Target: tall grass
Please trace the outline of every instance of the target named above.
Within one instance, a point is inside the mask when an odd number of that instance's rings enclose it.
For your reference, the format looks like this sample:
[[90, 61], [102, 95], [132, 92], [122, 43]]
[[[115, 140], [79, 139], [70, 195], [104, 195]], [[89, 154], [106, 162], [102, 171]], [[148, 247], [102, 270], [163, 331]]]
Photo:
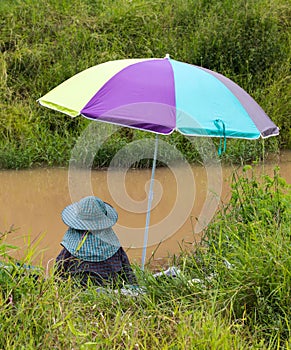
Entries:
[[276, 343], [284, 339], [290, 342], [290, 284], [291, 261], [290, 256], [290, 227], [291, 209], [290, 204], [291, 196], [290, 185], [287, 185], [284, 179], [280, 178], [278, 169], [275, 169], [273, 177], [265, 176], [261, 179], [257, 179], [253, 173], [251, 167], [246, 167], [244, 177], [234, 177], [232, 195], [230, 202], [222, 208], [215, 221], [208, 227], [204, 247], [207, 247], [207, 255], [201, 251], [197, 251], [199, 259], [194, 261], [200, 271], [214, 277], [207, 284], [212, 287], [219, 286], [219, 291], [215, 291], [216, 303], [216, 309], [234, 322], [247, 327], [253, 334], [270, 339]]
[[[81, 117], [75, 120], [38, 106], [35, 100], [64, 80], [86, 68], [109, 60], [138, 57], [164, 57], [167, 52], [175, 59], [206, 67], [224, 74], [239, 84], [254, 97], [281, 129], [281, 135], [277, 143], [265, 141], [265, 150], [290, 146], [290, 93], [290, 6], [287, 0], [270, 1], [266, 0], [232, 1], [179, 0], [172, 2], [163, 0], [105, 1], [99, 2], [88, 0], [39, 1], [33, 0], [16, 1], [2, 0], [0, 4], [1, 25], [0, 50], [0, 98], [1, 102], [0, 127], [0, 167], [17, 168], [42, 164], [49, 165], [67, 165], [69, 158], [69, 150], [87, 124]], [[227, 160], [241, 161], [241, 142], [235, 140], [228, 148]], [[260, 148], [250, 146], [246, 154], [249, 160], [261, 157]], [[113, 157], [109, 148], [101, 163], [109, 165], [106, 159]], [[178, 142], [177, 148], [186, 141], [170, 136], [171, 142]], [[121, 146], [124, 140], [117, 137], [115, 149]]]
[[228, 204], [222, 205], [216, 216], [205, 232], [203, 241], [192, 250], [182, 251], [173, 261], [182, 271], [177, 278], [162, 276], [154, 279], [149, 266], [142, 272], [138, 266], [134, 267], [140, 284], [147, 292], [134, 297], [122, 294], [121, 290], [101, 292], [92, 285], [85, 289], [75, 281], [63, 282], [53, 271], [45, 280], [41, 269], [32, 269], [10, 258], [3, 240], [0, 244], [1, 260], [5, 261], [7, 267], [0, 267], [1, 292], [0, 305], [0, 348], [7, 349], [72, 349], [243, 349], [290, 349], [291, 289], [290, 201], [291, 195], [290, 188], [275, 169], [274, 176], [255, 177], [251, 168], [246, 168], [244, 174], [239, 177], [234, 175], [231, 200]]

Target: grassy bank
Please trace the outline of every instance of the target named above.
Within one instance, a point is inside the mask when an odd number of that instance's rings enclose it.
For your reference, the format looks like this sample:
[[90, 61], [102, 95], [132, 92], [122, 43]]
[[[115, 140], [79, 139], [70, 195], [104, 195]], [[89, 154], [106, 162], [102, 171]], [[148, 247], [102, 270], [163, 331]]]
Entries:
[[[148, 268], [145, 272], [135, 268], [140, 284], [147, 292], [133, 298], [118, 292], [99, 293], [92, 285], [85, 290], [71, 281], [64, 283], [53, 273], [44, 280], [42, 271], [23, 269], [10, 259], [14, 269], [1, 269], [0, 330], [0, 349], [67, 349], [71, 348], [86, 349], [262, 349], [291, 349], [290, 321], [291, 317], [291, 284], [290, 205], [291, 191], [276, 169], [273, 176], [255, 177], [250, 167], [239, 177], [234, 174], [230, 203], [223, 205], [205, 232], [204, 240], [189, 251], [182, 252], [173, 261], [181, 270], [179, 277], [162, 277], [155, 279]], [[5, 259], [5, 254], [8, 250], [3, 241], [0, 245], [1, 261]], [[29, 257], [23, 262], [30, 263]]]
[[[138, 0], [131, 1], [53, 0], [28, 0], [18, 1], [2, 0], [0, 4], [1, 23], [0, 56], [0, 168], [20, 168], [38, 165], [67, 165], [70, 158], [70, 152], [78, 137], [87, 125], [87, 121], [81, 118], [72, 119], [38, 106], [36, 100], [55, 86], [71, 76], [90, 66], [115, 59], [149, 57], [164, 57], [167, 52], [175, 59], [202, 66], [219, 72], [229, 77], [250, 93], [280, 128], [282, 133], [278, 139], [261, 142], [230, 141], [225, 157], [226, 161], [237, 162], [258, 159], [266, 152], [291, 146], [290, 123], [290, 19], [290, 6], [287, 0], [268, 1], [264, 0], [217, 1], [191, 0], [166, 1]], [[139, 138], [140, 134], [128, 137], [127, 133], [115, 135], [113, 143], [103, 153], [104, 157], [96, 160], [97, 168], [101, 164], [107, 166], [115, 151], [132, 137]], [[188, 160], [193, 161], [193, 148], [185, 146], [186, 140], [173, 134], [168, 140], [183, 152]]]

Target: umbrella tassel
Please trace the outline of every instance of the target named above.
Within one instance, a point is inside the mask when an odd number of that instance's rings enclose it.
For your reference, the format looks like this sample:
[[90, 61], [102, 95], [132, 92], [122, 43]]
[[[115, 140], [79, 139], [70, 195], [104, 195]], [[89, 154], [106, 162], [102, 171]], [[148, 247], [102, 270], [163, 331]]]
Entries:
[[[226, 150], [226, 140], [225, 123], [220, 119], [216, 119], [214, 122], [215, 126], [220, 130], [218, 131], [222, 131], [222, 135], [224, 135], [220, 138], [220, 142], [218, 151], [218, 155], [221, 156]], [[223, 149], [222, 146], [222, 141], [223, 143]], [[222, 124], [222, 128], [221, 126], [220, 124]]]

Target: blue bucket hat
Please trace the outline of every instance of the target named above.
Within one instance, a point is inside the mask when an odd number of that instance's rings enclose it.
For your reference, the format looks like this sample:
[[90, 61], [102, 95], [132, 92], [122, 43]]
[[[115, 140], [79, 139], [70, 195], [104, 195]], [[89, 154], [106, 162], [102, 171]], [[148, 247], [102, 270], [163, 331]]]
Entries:
[[118, 215], [115, 209], [110, 205], [99, 198], [94, 196], [90, 196], [82, 199], [78, 202], [76, 202], [68, 206], [63, 210], [62, 215], [63, 222], [68, 226], [75, 229], [80, 230], [86, 230], [95, 231], [107, 229], [112, 227], [117, 221]]
[[84, 261], [94, 262], [98, 262], [103, 261], [109, 258], [115, 254], [120, 247], [120, 243], [117, 237], [112, 228], [108, 228], [100, 231], [81, 231], [69, 228], [65, 234], [61, 243], [61, 245], [67, 249], [73, 256], [80, 259]]

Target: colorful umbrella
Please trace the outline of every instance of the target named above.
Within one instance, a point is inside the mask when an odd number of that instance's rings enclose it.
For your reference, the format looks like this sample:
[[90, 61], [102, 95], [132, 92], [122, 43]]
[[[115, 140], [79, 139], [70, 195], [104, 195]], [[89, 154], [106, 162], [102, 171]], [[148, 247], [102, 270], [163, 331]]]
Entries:
[[[249, 94], [232, 81], [220, 74], [204, 68], [171, 59], [168, 54], [164, 59], [128, 59], [111, 61], [91, 67], [75, 75], [52, 90], [38, 100], [40, 104], [73, 117], [81, 115], [89, 119], [111, 123], [161, 134], [169, 134], [176, 130], [187, 136], [199, 136], [220, 137], [224, 142], [224, 150], [226, 138], [235, 138], [256, 139], [260, 137], [265, 138], [279, 134], [278, 128]], [[142, 261], [144, 266], [145, 254], [151, 206], [152, 190], [156, 157], [155, 150], [147, 213], [144, 243], [144, 249]], [[156, 150], [158, 144], [156, 137]], [[222, 149], [221, 142], [220, 153]]]

